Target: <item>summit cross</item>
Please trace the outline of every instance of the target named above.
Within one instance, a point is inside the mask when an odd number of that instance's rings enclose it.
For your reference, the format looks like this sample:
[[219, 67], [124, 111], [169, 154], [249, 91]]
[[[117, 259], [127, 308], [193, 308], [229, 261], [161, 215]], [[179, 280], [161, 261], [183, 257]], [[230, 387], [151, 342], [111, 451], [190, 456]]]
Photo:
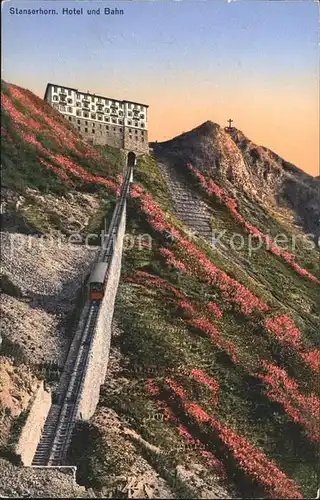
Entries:
[[233, 120], [231, 119], [228, 120], [229, 126], [229, 128], [232, 128], [232, 124]]

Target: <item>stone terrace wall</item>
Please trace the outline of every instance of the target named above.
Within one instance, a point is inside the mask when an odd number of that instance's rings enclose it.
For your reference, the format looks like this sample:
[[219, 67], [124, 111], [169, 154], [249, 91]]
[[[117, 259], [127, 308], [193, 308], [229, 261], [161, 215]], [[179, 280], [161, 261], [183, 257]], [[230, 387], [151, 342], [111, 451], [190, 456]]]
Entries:
[[41, 433], [51, 405], [51, 392], [45, 391], [43, 380], [37, 389], [33, 400], [30, 405], [30, 410], [16, 446], [15, 451], [16, 454], [21, 457], [22, 464], [26, 466], [31, 465], [37, 446], [41, 436]]
[[114, 305], [118, 287], [121, 271], [122, 251], [126, 225], [126, 203], [125, 203], [119, 227], [118, 235], [114, 245], [112, 260], [109, 270], [109, 274], [104, 296], [100, 309], [94, 333], [94, 338], [89, 353], [86, 374], [82, 386], [79, 406], [78, 406], [76, 418], [87, 420], [92, 416], [99, 401], [100, 385], [104, 383], [107, 369], [111, 338], [111, 326], [114, 309]]

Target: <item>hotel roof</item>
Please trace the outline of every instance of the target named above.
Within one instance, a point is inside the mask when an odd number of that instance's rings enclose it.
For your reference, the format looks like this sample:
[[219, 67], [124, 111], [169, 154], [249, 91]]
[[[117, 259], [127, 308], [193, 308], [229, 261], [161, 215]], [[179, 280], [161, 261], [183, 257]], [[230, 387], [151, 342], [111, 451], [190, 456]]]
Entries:
[[46, 87], [45, 96], [44, 94], [44, 99], [46, 99], [49, 87], [54, 86], [64, 88], [68, 90], [72, 90], [78, 93], [89, 95], [99, 98], [108, 99], [113, 101], [117, 101], [123, 103], [128, 103], [141, 105], [148, 108], [150, 106], [149, 105], [130, 100], [122, 100], [113, 98], [106, 96], [99, 95], [86, 91], [86, 92], [70, 87], [63, 85], [54, 84], [49, 82]]

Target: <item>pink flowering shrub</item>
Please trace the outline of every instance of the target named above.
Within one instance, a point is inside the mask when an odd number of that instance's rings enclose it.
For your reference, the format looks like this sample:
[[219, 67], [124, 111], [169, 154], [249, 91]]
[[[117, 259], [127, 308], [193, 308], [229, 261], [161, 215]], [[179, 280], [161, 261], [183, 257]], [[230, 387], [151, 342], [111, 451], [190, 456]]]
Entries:
[[[240, 435], [228, 426], [222, 423], [216, 418], [210, 417], [199, 405], [188, 400], [184, 391], [174, 380], [167, 378], [166, 383], [172, 393], [168, 402], [172, 402], [178, 397], [184, 413], [195, 421], [198, 425], [214, 432], [223, 444], [228, 450], [238, 467], [255, 482], [264, 488], [270, 498], [303, 498], [300, 490], [298, 486], [293, 480], [288, 478], [285, 473], [280, 470], [272, 460], [268, 459], [264, 453], [248, 441], [248, 439]], [[182, 427], [179, 432], [187, 439], [189, 439], [190, 433]], [[159, 397], [160, 393], [152, 395]]]
[[177, 243], [177, 249], [182, 251], [185, 256], [184, 264], [188, 273], [196, 276], [200, 279], [205, 281], [211, 285], [218, 287], [225, 302], [230, 305], [234, 305], [244, 314], [250, 316], [255, 310], [262, 312], [269, 310], [269, 306], [265, 304], [244, 286], [229, 276], [223, 271], [218, 268], [192, 243], [186, 240], [182, 240]]
[[207, 318], [199, 317], [201, 318], [194, 318], [187, 321], [187, 324], [201, 331], [207, 335], [213, 343], [219, 347], [222, 350], [229, 354], [233, 362], [237, 363], [238, 359], [235, 346], [229, 341], [223, 338], [221, 334], [218, 331], [211, 323]]
[[[115, 193], [119, 192], [120, 177], [116, 182], [103, 177], [91, 174], [77, 164], [77, 160], [71, 160], [70, 154], [77, 156], [81, 162], [88, 160], [95, 161], [94, 169], [100, 168], [106, 164], [106, 160], [99, 152], [81, 140], [75, 129], [55, 110], [48, 104], [28, 91], [11, 84], [6, 84], [6, 93], [2, 92], [1, 97], [3, 110], [9, 118], [13, 128], [18, 134], [24, 143], [33, 147], [42, 156], [38, 156], [38, 161], [64, 181], [70, 184], [71, 181], [67, 173], [63, 173], [63, 170], [79, 178], [84, 182], [102, 184]], [[51, 140], [52, 150], [50, 150], [41, 143], [45, 140]], [[66, 154], [59, 154], [59, 149], [68, 150]], [[17, 109], [18, 104], [24, 108], [24, 113]], [[87, 168], [92, 168], [89, 163]]]
[[[164, 416], [164, 421], [175, 425], [180, 436], [187, 442], [186, 451], [189, 449], [198, 453], [203, 458], [206, 460], [208, 466], [213, 468], [220, 477], [226, 478], [226, 471], [222, 462], [215, 457], [213, 453], [205, 449], [205, 445], [200, 440], [193, 437], [189, 432], [186, 427], [179, 423], [179, 421], [177, 417], [166, 401], [156, 399], [156, 403], [158, 407], [162, 412]], [[159, 388], [154, 381], [148, 380], [145, 387], [147, 392], [152, 396], [158, 397], [161, 394]], [[166, 379], [169, 386], [175, 383], [170, 379]], [[176, 390], [179, 390], [176, 384], [174, 386]]]
[[43, 159], [42, 158], [38, 158], [39, 162], [44, 166], [50, 170], [52, 170], [52, 171], [66, 182], [69, 184], [73, 184], [71, 180], [65, 172], [61, 169], [47, 162]]
[[216, 303], [212, 302], [209, 302], [207, 305], [208, 309], [212, 312], [213, 312], [217, 319], [222, 319], [223, 314], [221, 310]]
[[302, 333], [295, 325], [293, 320], [287, 315], [283, 314], [284, 315], [278, 315], [270, 319], [265, 320], [264, 325], [267, 333], [276, 339], [280, 345], [290, 348], [315, 372], [319, 374], [320, 364], [320, 350], [314, 350], [310, 352], [305, 352], [302, 340]]
[[167, 265], [171, 266], [181, 271], [185, 271], [185, 266], [180, 260], [176, 259], [174, 253], [168, 249], [166, 248], [160, 248], [159, 251], [161, 255], [165, 258]]
[[272, 336], [276, 338], [281, 345], [285, 345], [296, 348], [301, 346], [301, 342], [302, 334], [299, 329], [295, 327], [293, 320], [286, 315], [279, 315], [267, 320], [264, 323], [267, 332]]
[[265, 383], [268, 389], [266, 394], [269, 399], [282, 405], [286, 414], [295, 422], [301, 424], [310, 440], [315, 443], [320, 443], [320, 400], [313, 393], [305, 396], [300, 393], [297, 383], [289, 377], [285, 370], [278, 367], [262, 360], [261, 365], [264, 373], [255, 375]]
[[301, 356], [305, 363], [309, 365], [313, 371], [314, 371], [319, 374], [320, 372], [320, 349], [316, 349], [309, 352], [307, 352], [301, 353]]
[[254, 310], [266, 311], [270, 308], [242, 285], [230, 277], [223, 271], [218, 268], [190, 241], [184, 240], [180, 232], [173, 227], [167, 219], [165, 214], [149, 194], [145, 194], [141, 186], [133, 185], [131, 189], [131, 197], [135, 198], [139, 201], [141, 209], [147, 217], [148, 221], [154, 230], [160, 233], [169, 232], [176, 240], [176, 246], [178, 253], [182, 255], [183, 261], [177, 256], [176, 252], [165, 249], [161, 250], [163, 255], [170, 261], [170, 265], [177, 267], [177, 269], [185, 271], [190, 275], [194, 275], [210, 284], [219, 288], [225, 301], [230, 304], [235, 304], [243, 314], [251, 314]]
[[209, 388], [212, 394], [211, 402], [212, 404], [216, 404], [219, 392], [219, 384], [200, 369], [194, 369], [192, 370], [191, 371], [191, 377], [201, 384], [203, 384]]
[[203, 333], [220, 349], [227, 353], [236, 364], [237, 360], [236, 347], [229, 341], [223, 338], [222, 334], [214, 327], [209, 319], [205, 317], [202, 313], [198, 313], [197, 308], [176, 288], [171, 285], [163, 279], [138, 270], [133, 277], [127, 277], [123, 279], [127, 282], [136, 283], [151, 287], [169, 291], [173, 295], [174, 303], [182, 312], [186, 313], [188, 317], [185, 319], [185, 323]]
[[[208, 257], [191, 242], [183, 238], [179, 231], [170, 224], [165, 213], [152, 199], [150, 195], [145, 193], [142, 187], [134, 184], [131, 188], [131, 197], [136, 199], [152, 228], [160, 233], [170, 232], [175, 238], [174, 249], [161, 248], [160, 253], [170, 265], [198, 279], [218, 288], [225, 305], [229, 307], [234, 307], [245, 316], [252, 320], [257, 320], [257, 312], [261, 314], [270, 311], [270, 307], [251, 292], [243, 285], [232, 278], [212, 263]], [[297, 355], [313, 368], [315, 365], [314, 356], [310, 355], [311, 363], [304, 352], [302, 342], [302, 334], [295, 326], [293, 320], [286, 316], [277, 316], [273, 318], [264, 320], [264, 328], [267, 334], [276, 339], [281, 345], [294, 349]], [[201, 330], [211, 338], [220, 348], [224, 349], [231, 355], [233, 360], [237, 359], [232, 343], [217, 336], [217, 331], [207, 318], [197, 317], [190, 320], [193, 325]], [[222, 319], [222, 311], [213, 303], [208, 303], [208, 309], [215, 314], [217, 319]], [[211, 189], [216, 189], [214, 182]], [[222, 196], [219, 187], [218, 195]], [[231, 206], [235, 200], [230, 200]]]
[[196, 311], [194, 307], [191, 303], [191, 302], [185, 299], [178, 301], [178, 306], [180, 310], [186, 313], [190, 316], [192, 316], [196, 314]]
[[295, 262], [293, 255], [285, 251], [272, 242], [271, 238], [263, 233], [256, 227], [248, 223], [238, 211], [236, 201], [225, 193], [223, 189], [218, 186], [211, 178], [207, 181], [205, 177], [194, 167], [190, 164], [186, 164], [188, 169], [199, 182], [202, 187], [209, 196], [215, 195], [215, 196], [220, 202], [226, 206], [233, 217], [249, 234], [260, 239], [266, 246], [267, 250], [274, 254], [283, 258], [290, 266], [293, 269], [301, 276], [306, 278], [320, 285], [320, 281], [308, 271]]

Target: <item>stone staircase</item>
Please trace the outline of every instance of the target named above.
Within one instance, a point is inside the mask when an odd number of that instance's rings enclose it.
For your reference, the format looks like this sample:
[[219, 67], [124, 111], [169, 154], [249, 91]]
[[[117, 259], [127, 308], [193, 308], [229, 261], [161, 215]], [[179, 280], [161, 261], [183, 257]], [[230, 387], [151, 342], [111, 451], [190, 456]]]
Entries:
[[212, 233], [210, 211], [209, 207], [202, 201], [199, 195], [190, 189], [186, 180], [179, 176], [174, 170], [163, 163], [158, 163], [161, 172], [171, 194], [174, 206], [174, 210], [178, 218], [193, 232], [198, 236], [203, 236], [210, 244], [212, 241]]

